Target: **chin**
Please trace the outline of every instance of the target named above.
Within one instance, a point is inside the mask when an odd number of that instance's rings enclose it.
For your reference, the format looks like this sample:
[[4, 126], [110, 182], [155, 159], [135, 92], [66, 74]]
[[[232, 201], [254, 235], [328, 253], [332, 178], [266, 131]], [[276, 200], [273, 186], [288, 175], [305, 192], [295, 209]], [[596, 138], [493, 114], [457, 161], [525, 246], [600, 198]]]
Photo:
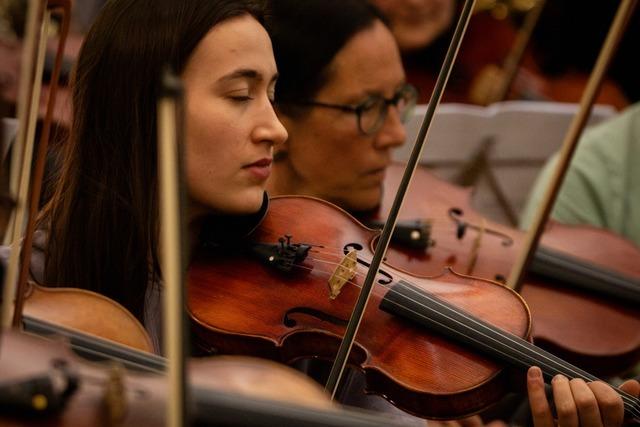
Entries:
[[426, 31], [407, 31], [406, 33], [398, 35], [398, 44], [402, 52], [410, 52], [419, 50], [431, 44], [437, 37], [439, 33], [430, 29]]
[[261, 190], [259, 193], [253, 194], [244, 198], [237, 200], [237, 203], [234, 203], [231, 213], [242, 215], [247, 214], [252, 214], [258, 212], [262, 206], [264, 190]]
[[369, 191], [355, 192], [342, 203], [339, 203], [341, 207], [348, 211], [354, 212], [371, 210], [376, 208], [380, 205], [381, 201], [382, 192], [380, 188], [377, 188]]
[[217, 212], [229, 215], [241, 215], [252, 214], [258, 212], [262, 206], [263, 200], [264, 189], [260, 188], [259, 189], [243, 190], [235, 192], [222, 200], [212, 200], [209, 204]]

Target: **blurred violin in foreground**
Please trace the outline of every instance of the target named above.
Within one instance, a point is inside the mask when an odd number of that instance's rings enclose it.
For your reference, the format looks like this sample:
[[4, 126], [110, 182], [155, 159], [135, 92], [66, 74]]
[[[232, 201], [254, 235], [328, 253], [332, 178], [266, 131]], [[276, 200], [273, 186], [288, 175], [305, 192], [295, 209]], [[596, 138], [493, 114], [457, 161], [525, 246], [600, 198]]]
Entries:
[[[122, 364], [113, 362], [109, 364], [83, 361], [68, 350], [62, 342], [56, 342], [14, 331], [7, 331], [2, 334], [2, 372], [0, 376], [0, 406], [3, 414], [0, 418], [3, 425], [109, 425], [134, 426], [138, 425], [163, 426], [166, 402], [166, 379], [150, 367], [137, 365], [137, 372], [124, 369]], [[195, 419], [201, 425], [278, 425], [277, 422], [305, 422], [324, 420], [329, 425], [340, 425], [336, 421], [342, 419], [345, 425], [350, 425], [350, 417], [360, 416], [361, 425], [381, 426], [383, 421], [366, 424], [370, 418], [363, 414], [344, 411], [330, 401], [319, 386], [298, 372], [268, 361], [247, 358], [217, 357], [212, 359], [193, 360], [189, 367]]]
[[[59, 326], [45, 320], [26, 316], [24, 320], [25, 328], [31, 332], [3, 331], [0, 339], [0, 424], [12, 426], [48, 425], [52, 426], [75, 425], [164, 426], [167, 395], [167, 381], [164, 375], [166, 362], [164, 358], [80, 331]], [[192, 420], [199, 425], [239, 426], [323, 425], [330, 426], [377, 427], [402, 425], [394, 419], [383, 415], [347, 409], [333, 403], [317, 384], [299, 372], [269, 361], [242, 357], [215, 357], [190, 360], [189, 369]], [[30, 333], [58, 336], [58, 340], [45, 339]], [[96, 317], [92, 323], [104, 322], [105, 318]], [[55, 306], [59, 300], [54, 297], [49, 304]], [[75, 298], [87, 297], [82, 290]], [[89, 360], [79, 358], [68, 347]], [[83, 309], [72, 305], [70, 311]]]

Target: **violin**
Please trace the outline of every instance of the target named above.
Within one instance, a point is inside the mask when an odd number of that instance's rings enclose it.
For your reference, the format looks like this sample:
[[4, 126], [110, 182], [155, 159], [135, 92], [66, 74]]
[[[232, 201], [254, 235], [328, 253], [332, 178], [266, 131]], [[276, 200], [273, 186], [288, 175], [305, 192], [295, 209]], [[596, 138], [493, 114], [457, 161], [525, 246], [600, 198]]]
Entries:
[[[479, 4], [480, 11], [474, 15], [469, 24], [468, 33], [464, 40], [443, 99], [446, 102], [455, 102], [485, 105], [509, 99], [543, 100], [575, 103], [579, 101], [588, 79], [588, 74], [572, 71], [568, 71], [558, 77], [544, 73], [527, 45], [535, 21], [530, 28], [517, 28], [512, 18], [496, 19], [494, 10], [488, 10]], [[403, 62], [407, 75], [407, 80], [419, 89], [419, 103], [428, 103], [435, 84], [435, 70], [428, 69], [439, 49], [437, 42], [435, 47], [428, 48], [416, 54], [405, 55]], [[612, 105], [620, 111], [629, 105], [629, 101], [617, 83], [610, 79], [605, 79], [597, 99], [598, 104]], [[528, 10], [521, 10], [516, 13], [537, 13], [533, 9], [543, 5], [537, 5]], [[504, 4], [494, 1], [489, 3], [494, 7], [503, 8]], [[524, 38], [522, 33], [528, 33]]]
[[[333, 358], [370, 260], [378, 232], [365, 227], [347, 213], [331, 204], [311, 197], [282, 196], [272, 199], [267, 216], [246, 242], [208, 243], [207, 249], [194, 258], [188, 273], [187, 300], [196, 346], [211, 353], [256, 355], [286, 362], [308, 357]], [[580, 377], [592, 381], [595, 377], [530, 344], [531, 316], [521, 295], [496, 282], [464, 276], [448, 270], [431, 280], [412, 276], [386, 264], [380, 271], [349, 360], [366, 374], [367, 392], [379, 394], [405, 411], [424, 417], [440, 419], [458, 418], [478, 412], [497, 401], [510, 387], [507, 365], [526, 368], [534, 364], [540, 366], [547, 379], [561, 372], [570, 378]], [[632, 417], [637, 417], [638, 400], [623, 394]]]
[[132, 314], [118, 303], [98, 293], [78, 288], [47, 288], [28, 281], [25, 305], [23, 312], [29, 319], [44, 320], [62, 327], [77, 330], [146, 352], [153, 353], [153, 344], [146, 330]]
[[[126, 324], [119, 318], [137, 320], [118, 304], [91, 292], [70, 288], [44, 289], [30, 284], [31, 295], [26, 300], [23, 322], [27, 334], [12, 330], [2, 332], [0, 339], [0, 402], [2, 425], [110, 425], [133, 426], [140, 425], [165, 426], [164, 416], [167, 396], [166, 359], [137, 349], [135, 345], [122, 345], [126, 340], [108, 328], [96, 326], [107, 318], [121, 327], [120, 334], [126, 337], [137, 334], [126, 330]], [[297, 371], [267, 360], [244, 357], [215, 357], [189, 360], [190, 394], [192, 398], [192, 418], [200, 425], [280, 426], [286, 424], [367, 427], [400, 426], [399, 422], [382, 414], [372, 414], [348, 409], [334, 403], [316, 383]], [[91, 307], [107, 311], [93, 311], [95, 315], [76, 325], [79, 329], [72, 329], [49, 322], [46, 317], [60, 319], [61, 308], [71, 312], [85, 312]], [[68, 345], [60, 339], [51, 341], [31, 334], [47, 335], [67, 339]], [[86, 331], [107, 332], [107, 337], [92, 335]], [[52, 315], [48, 317], [44, 307], [49, 307]], [[149, 340], [146, 334], [141, 334], [144, 343]], [[78, 320], [82, 315], [66, 316]]]
[[[527, 302], [533, 317], [533, 338], [536, 343], [572, 362], [599, 375], [610, 375], [624, 372], [640, 359], [640, 314], [635, 303], [640, 302], [640, 267], [635, 260], [640, 259], [640, 249], [629, 242], [606, 231], [586, 226], [567, 226], [551, 221], [545, 232], [531, 269], [537, 273], [528, 275], [520, 292]], [[448, 267], [464, 274], [504, 282], [522, 246], [524, 233], [485, 219], [471, 207], [471, 189], [457, 187], [437, 178], [422, 167], [418, 167], [399, 217], [400, 237], [395, 235], [387, 253], [387, 262], [397, 268], [422, 276], [434, 276]], [[403, 165], [394, 164], [387, 168], [381, 205], [377, 215], [384, 217], [389, 207], [403, 171]], [[617, 296], [612, 294], [616, 283], [606, 280], [616, 278], [615, 271], [624, 273], [625, 292]], [[559, 280], [558, 272], [566, 275], [573, 269], [600, 273], [592, 279], [582, 273]], [[588, 290], [576, 289], [571, 283], [588, 283], [589, 279], [600, 287]], [[557, 266], [555, 274], [550, 269], [553, 264], [566, 259], [567, 254], [572, 255], [566, 263]], [[592, 264], [584, 268], [584, 261]], [[416, 239], [410, 240], [412, 232]]]
[[[163, 408], [166, 404], [166, 380], [161, 373], [143, 365], [137, 365], [137, 370], [126, 369], [113, 362], [109, 364], [84, 361], [74, 354], [61, 342], [55, 342], [15, 331], [4, 331], [1, 337], [1, 341], [0, 406], [3, 410], [0, 419], [3, 425], [80, 425], [165, 426]], [[331, 401], [317, 384], [299, 372], [269, 361], [244, 357], [217, 357], [191, 361], [189, 368], [195, 420], [200, 425], [281, 425], [285, 422], [302, 423], [316, 422], [325, 425], [371, 426], [398, 425], [391, 419], [343, 409]]]

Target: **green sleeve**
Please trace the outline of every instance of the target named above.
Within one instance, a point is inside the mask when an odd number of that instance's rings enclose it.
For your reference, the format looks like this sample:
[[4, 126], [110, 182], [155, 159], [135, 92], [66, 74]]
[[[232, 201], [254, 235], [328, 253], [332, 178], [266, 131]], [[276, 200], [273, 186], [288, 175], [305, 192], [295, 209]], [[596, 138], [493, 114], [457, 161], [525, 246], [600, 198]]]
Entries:
[[[635, 195], [629, 194], [629, 181], [634, 171], [629, 164], [630, 146], [639, 145], [634, 130], [640, 120], [635, 119], [640, 116], [640, 104], [615, 118], [585, 132], [579, 143], [551, 214], [554, 219], [567, 224], [588, 224], [609, 229], [624, 235], [625, 221], [628, 221], [628, 200]], [[536, 209], [541, 203], [558, 161], [557, 153], [545, 165], [535, 183], [521, 217], [520, 228], [526, 228], [531, 225]]]

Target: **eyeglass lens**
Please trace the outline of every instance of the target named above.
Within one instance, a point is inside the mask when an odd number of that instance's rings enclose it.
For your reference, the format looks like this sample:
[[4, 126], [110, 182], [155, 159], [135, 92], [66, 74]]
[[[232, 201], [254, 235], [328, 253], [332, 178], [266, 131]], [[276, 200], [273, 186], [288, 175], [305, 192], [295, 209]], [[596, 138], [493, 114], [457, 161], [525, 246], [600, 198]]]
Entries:
[[403, 123], [407, 120], [416, 102], [416, 90], [409, 86], [405, 86], [398, 91], [391, 100], [387, 100], [381, 97], [372, 97], [363, 103], [360, 110], [359, 121], [360, 130], [366, 134], [373, 134], [381, 127], [385, 120], [389, 108], [389, 104], [394, 104], [398, 111], [400, 118]]

